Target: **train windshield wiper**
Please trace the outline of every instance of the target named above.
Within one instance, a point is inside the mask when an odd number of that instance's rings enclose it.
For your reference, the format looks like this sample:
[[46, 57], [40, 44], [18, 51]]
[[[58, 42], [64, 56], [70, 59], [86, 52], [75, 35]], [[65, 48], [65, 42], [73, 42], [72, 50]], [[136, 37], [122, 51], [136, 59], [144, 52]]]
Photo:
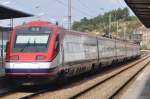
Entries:
[[22, 52], [26, 49], [25, 48], [29, 46], [30, 42], [29, 43], [30, 39], [28, 39], [28, 43], [19, 51]]
[[37, 52], [38, 50], [36, 40], [34, 38], [34, 45]]

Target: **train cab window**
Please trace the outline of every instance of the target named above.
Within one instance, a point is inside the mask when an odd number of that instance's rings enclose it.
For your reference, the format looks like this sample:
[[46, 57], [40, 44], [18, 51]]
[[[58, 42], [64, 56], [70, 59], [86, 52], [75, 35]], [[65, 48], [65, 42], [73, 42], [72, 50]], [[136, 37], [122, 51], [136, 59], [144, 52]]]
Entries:
[[15, 38], [14, 38], [12, 51], [15, 52], [46, 52], [48, 51], [49, 43], [51, 38], [52, 30], [50, 28], [46, 27], [41, 27], [39, 28], [27, 28], [17, 29], [15, 33]]

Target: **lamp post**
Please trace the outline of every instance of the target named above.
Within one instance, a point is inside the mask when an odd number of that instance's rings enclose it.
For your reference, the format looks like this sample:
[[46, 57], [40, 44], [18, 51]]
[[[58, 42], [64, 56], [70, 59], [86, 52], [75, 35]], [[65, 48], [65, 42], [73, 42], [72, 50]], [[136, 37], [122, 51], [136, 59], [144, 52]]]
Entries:
[[[40, 18], [46, 14], [43, 12], [38, 13], [35, 17], [36, 18]], [[36, 11], [40, 11], [41, 9], [40, 10], [41, 6], [40, 5], [36, 5], [35, 8], [36, 9], [38, 10]]]
[[39, 18], [45, 15], [45, 13], [41, 12], [42, 13], [37, 13], [39, 14], [35, 17]]
[[72, 18], [71, 20], [72, 16], [71, 13], [72, 13], [71, 9], [72, 11], [71, 6], [71, 0], [68, 0], [68, 29], [71, 30], [71, 22]]

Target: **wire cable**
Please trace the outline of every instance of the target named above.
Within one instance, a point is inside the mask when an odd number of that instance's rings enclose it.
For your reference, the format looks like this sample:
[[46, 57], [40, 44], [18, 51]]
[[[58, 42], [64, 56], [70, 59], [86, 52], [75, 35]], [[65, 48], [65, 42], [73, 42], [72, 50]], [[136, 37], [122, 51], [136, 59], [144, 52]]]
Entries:
[[[85, 15], [92, 17], [93, 16], [88, 13], [83, 11], [76, 7], [72, 6], [72, 10], [73, 8], [76, 12], [80, 12], [80, 14]], [[55, 1], [64, 6], [67, 7], [68, 5], [63, 2], [59, 0], [55, 0]]]
[[91, 13], [96, 12], [98, 12], [91, 9], [91, 8], [80, 0], [78, 0], [81, 6], [82, 6], [86, 9], [90, 11]]

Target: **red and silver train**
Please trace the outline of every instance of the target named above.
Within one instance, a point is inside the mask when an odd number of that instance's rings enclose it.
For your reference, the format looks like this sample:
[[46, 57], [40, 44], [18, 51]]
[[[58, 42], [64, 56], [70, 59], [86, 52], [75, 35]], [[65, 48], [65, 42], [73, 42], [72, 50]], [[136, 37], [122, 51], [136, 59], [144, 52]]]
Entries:
[[140, 52], [139, 45], [131, 42], [120, 40], [110, 39], [102, 37], [97, 37], [93, 36], [88, 33], [85, 33], [73, 31], [69, 31], [49, 22], [43, 21], [33, 21], [24, 25], [18, 26], [13, 29], [11, 37], [6, 50], [6, 59], [5, 68], [6, 74], [11, 80], [15, 80], [16, 82], [25, 83], [29, 83], [33, 84], [44, 83], [60, 77], [64, 78], [76, 75], [95, 69], [106, 66], [113, 63], [135, 58], [140, 56]]

